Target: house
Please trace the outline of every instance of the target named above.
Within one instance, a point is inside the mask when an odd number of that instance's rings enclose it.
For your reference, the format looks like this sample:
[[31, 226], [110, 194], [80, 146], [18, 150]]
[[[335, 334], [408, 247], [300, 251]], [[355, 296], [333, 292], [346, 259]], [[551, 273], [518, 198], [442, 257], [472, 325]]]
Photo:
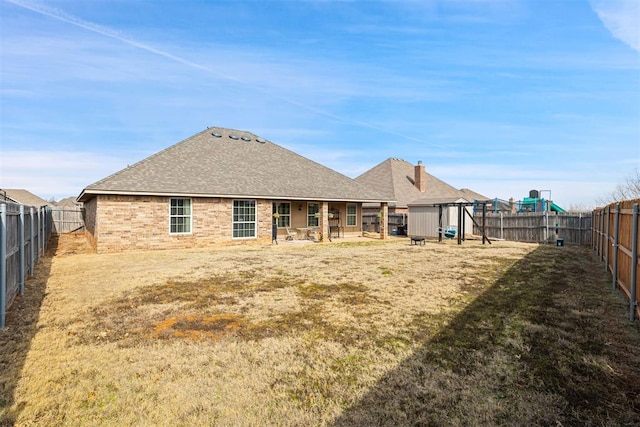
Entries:
[[[86, 228], [91, 242], [98, 252], [138, 249], [182, 248], [217, 244], [254, 243], [270, 243], [274, 232], [283, 237], [297, 228], [302, 236], [311, 229], [325, 237], [337, 232], [343, 236], [361, 234], [362, 203], [380, 203], [385, 211], [389, 200], [378, 189], [359, 182], [249, 132], [215, 127], [205, 130], [83, 189], [77, 200], [84, 203]], [[380, 238], [387, 236], [384, 229]]]
[[[358, 182], [381, 190], [387, 199], [395, 201], [389, 203], [388, 209], [390, 214], [406, 214], [410, 203], [420, 199], [438, 199], [465, 198], [463, 193], [459, 190], [430, 174], [426, 172], [424, 164], [420, 161], [415, 166], [405, 160], [396, 158], [389, 158], [354, 179]], [[365, 212], [375, 212], [379, 211], [379, 206], [372, 203], [365, 203], [364, 208]]]
[[[434, 176], [426, 172], [424, 164], [420, 161], [415, 166], [405, 160], [396, 158], [389, 158], [356, 178], [358, 182], [380, 189], [387, 198], [396, 202], [388, 203], [389, 220], [394, 221], [387, 227], [392, 228], [402, 222], [401, 229], [411, 236], [437, 237], [440, 221], [444, 227], [457, 227], [458, 217], [462, 216], [460, 225], [467, 233], [471, 233], [473, 222], [468, 214], [459, 215], [458, 204], [472, 202], [476, 200], [486, 201], [487, 198], [469, 189], [459, 190]], [[377, 212], [380, 208], [377, 204], [368, 203], [363, 205], [365, 213]], [[473, 206], [466, 205], [462, 208], [473, 215]], [[440, 206], [444, 208], [440, 218]], [[403, 215], [402, 219], [397, 219], [397, 215]]]
[[476, 200], [483, 201], [488, 200], [489, 198], [468, 188], [463, 188], [459, 190], [462, 194], [465, 199], [472, 201]]
[[0, 201], [6, 200], [7, 201], [28, 206], [40, 207], [43, 206], [53, 206], [55, 203], [47, 201], [32, 193], [27, 190], [23, 189], [0, 189]]
[[62, 199], [57, 202], [56, 201], [56, 206], [62, 207], [65, 208], [81, 208], [83, 203], [77, 202], [76, 197], [70, 196], [72, 197], [67, 197]]

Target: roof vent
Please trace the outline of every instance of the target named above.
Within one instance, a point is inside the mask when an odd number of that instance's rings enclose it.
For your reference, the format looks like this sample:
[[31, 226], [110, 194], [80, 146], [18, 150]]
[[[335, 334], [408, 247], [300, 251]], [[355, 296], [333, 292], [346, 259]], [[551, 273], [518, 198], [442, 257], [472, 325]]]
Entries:
[[240, 138], [244, 141], [251, 141], [251, 138], [247, 136], [243, 136]]
[[236, 140], [240, 139], [239, 138], [238, 136], [234, 134], [230, 134], [229, 137], [230, 138]]
[[259, 143], [263, 144], [267, 141], [261, 138], [256, 138], [256, 141]]
[[212, 132], [211, 135], [217, 138], [220, 138], [222, 135], [221, 134], [216, 132]]

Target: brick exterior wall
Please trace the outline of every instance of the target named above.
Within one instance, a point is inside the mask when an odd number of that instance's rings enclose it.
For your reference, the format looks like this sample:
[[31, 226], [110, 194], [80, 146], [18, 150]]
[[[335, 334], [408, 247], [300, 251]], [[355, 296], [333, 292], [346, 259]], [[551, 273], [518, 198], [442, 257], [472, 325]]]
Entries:
[[191, 198], [192, 216], [192, 232], [188, 234], [169, 234], [170, 197], [141, 196], [99, 195], [84, 204], [87, 211], [87, 231], [90, 240], [98, 253], [140, 249], [162, 249], [200, 247], [218, 244], [267, 244], [271, 243], [272, 204], [271, 200], [257, 200], [257, 237], [248, 239], [232, 239], [232, 212], [233, 200], [220, 198]]

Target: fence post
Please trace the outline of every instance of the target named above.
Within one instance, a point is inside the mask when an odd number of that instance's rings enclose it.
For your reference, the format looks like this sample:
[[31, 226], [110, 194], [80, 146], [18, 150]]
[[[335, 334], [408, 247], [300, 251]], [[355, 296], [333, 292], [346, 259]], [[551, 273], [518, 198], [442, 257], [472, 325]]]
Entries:
[[6, 258], [7, 214], [7, 204], [3, 202], [0, 206], [0, 328], [5, 328], [6, 300], [6, 291], [7, 267]]
[[544, 210], [545, 225], [544, 242], [548, 244], [550, 240], [549, 235], [549, 212], [548, 210]]
[[37, 208], [38, 233], [38, 244], [37, 261], [39, 262], [42, 255], [42, 225], [41, 208]]
[[599, 231], [599, 246], [598, 248], [599, 252], [598, 254], [601, 261], [605, 260], [604, 259], [604, 243], [603, 245], [604, 237], [604, 213], [606, 208], [603, 208], [601, 212], [600, 213], [599, 224], [600, 222]]
[[610, 211], [610, 205], [605, 208], [606, 215], [606, 219], [603, 220], [604, 227], [604, 231], [603, 254], [604, 259], [605, 263], [605, 271], [609, 271], [609, 249], [610, 241], [609, 237], [610, 237], [609, 233]]
[[34, 208], [30, 206], [30, 226], [31, 224], [30, 231], [30, 275], [33, 277], [35, 269], [35, 244], [34, 246], [35, 233], [34, 229], [35, 225], [34, 213]]
[[613, 277], [612, 282], [612, 288], [616, 290], [617, 284], [618, 262], [619, 231], [620, 205], [619, 203], [616, 203], [615, 208], [614, 226], [614, 230], [613, 253], [613, 258], [612, 273]]
[[583, 231], [582, 224], [582, 213], [579, 213], [578, 235], [578, 244], [581, 245], [582, 245], [582, 235]]
[[597, 219], [597, 211], [593, 211], [591, 214], [592, 221], [591, 222], [591, 242], [592, 250], [597, 253], [597, 242], [596, 225], [594, 214]]
[[41, 208], [43, 212], [42, 218], [43, 222], [43, 257], [46, 253], [47, 239], [48, 232], [47, 215], [47, 207], [42, 207], [44, 208]]
[[486, 230], [486, 219], [487, 207], [485, 202], [483, 205], [483, 210], [482, 227], [482, 231], [483, 235], [482, 244], [484, 245], [487, 239], [486, 236], [487, 235]]
[[635, 313], [637, 306], [637, 295], [636, 286], [637, 278], [638, 244], [638, 220], [639, 206], [637, 202], [633, 206], [633, 214], [632, 237], [632, 256], [631, 269], [630, 292], [630, 320], [635, 321]]
[[20, 295], [24, 295], [25, 285], [25, 278], [26, 274], [25, 269], [25, 240], [24, 205], [21, 204], [19, 207], [19, 270], [19, 287]]

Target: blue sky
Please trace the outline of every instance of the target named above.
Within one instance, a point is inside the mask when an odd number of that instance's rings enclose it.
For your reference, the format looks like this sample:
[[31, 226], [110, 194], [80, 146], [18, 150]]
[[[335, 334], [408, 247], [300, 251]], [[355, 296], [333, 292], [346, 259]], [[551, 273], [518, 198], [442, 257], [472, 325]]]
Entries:
[[0, 0], [0, 188], [25, 188], [47, 199], [78, 195], [85, 186], [211, 126], [247, 130], [354, 178], [389, 157], [402, 158], [414, 164], [421, 159], [430, 173], [458, 188], [468, 187], [489, 197], [522, 199], [530, 189], [549, 190], [554, 201], [564, 207], [590, 207], [640, 167], [640, 0], [583, 0], [211, 1], [62, 0], [58, 1]]

